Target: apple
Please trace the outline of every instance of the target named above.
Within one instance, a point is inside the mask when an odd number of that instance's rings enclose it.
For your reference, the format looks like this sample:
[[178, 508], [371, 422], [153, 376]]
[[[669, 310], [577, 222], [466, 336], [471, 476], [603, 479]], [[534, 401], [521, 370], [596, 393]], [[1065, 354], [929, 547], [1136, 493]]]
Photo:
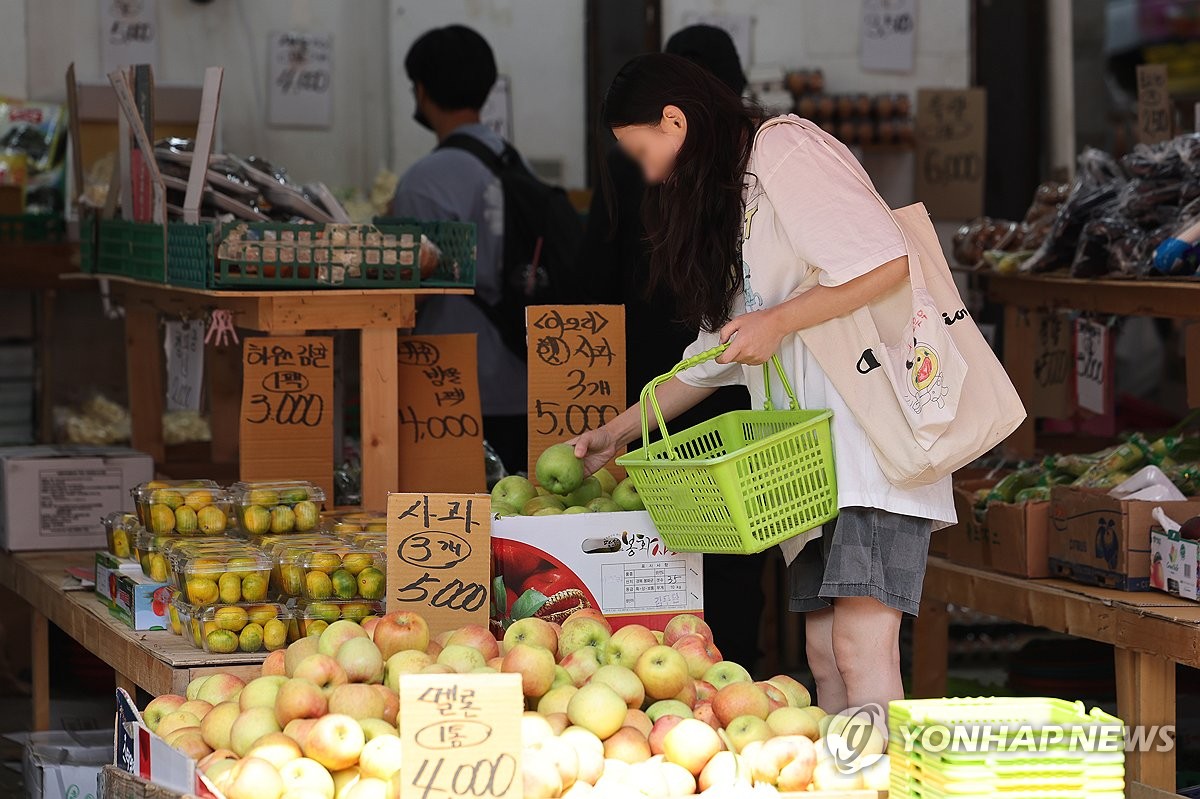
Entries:
[[214, 750], [231, 749], [231, 733], [233, 724], [241, 712], [238, 702], [230, 701], [215, 706], [205, 717], [201, 724], [201, 731], [206, 743]]
[[308, 758], [301, 757], [291, 761], [279, 768], [279, 774], [284, 784], [285, 791], [304, 789], [318, 794], [326, 799], [334, 799], [334, 780], [325, 767], [315, 761]]
[[771, 711], [790, 706], [786, 695], [776, 686], [768, 682], [755, 682], [754, 684], [760, 688], [767, 695]]
[[607, 497], [602, 496], [589, 502], [586, 507], [591, 513], [602, 513], [621, 512], [625, 509], [612, 499]]
[[172, 747], [182, 752], [194, 760], [198, 760], [208, 755], [213, 751], [204, 740], [200, 728], [194, 727], [189, 727], [177, 730], [165, 740]]
[[452, 674], [457, 673], [450, 667], [442, 664], [434, 663], [422, 669], [419, 673], [424, 674]]
[[267, 761], [257, 758], [244, 758], [236, 763], [227, 773], [229, 782], [223, 790], [226, 799], [278, 799], [282, 796], [284, 789], [283, 781], [275, 767]]
[[576, 457], [573, 445], [563, 443], [552, 445], [542, 452], [535, 465], [535, 474], [539, 484], [554, 494], [565, 495], [579, 488], [584, 481], [584, 466], [582, 461]]
[[428, 625], [422, 616], [414, 612], [394, 612], [386, 615], [375, 625], [374, 641], [385, 661], [398, 652], [408, 650], [426, 651], [430, 644], [430, 633]]
[[190, 727], [200, 727], [201, 722], [199, 718], [190, 712], [177, 710], [162, 717], [159, 723], [156, 734], [165, 739], [177, 730]]
[[245, 757], [256, 741], [268, 733], [281, 732], [282, 730], [276, 719], [274, 709], [265, 707], [256, 707], [242, 711], [231, 727], [230, 734], [231, 749], [241, 757]]
[[579, 690], [574, 685], [551, 689], [537, 701], [537, 712], [545, 716], [560, 713], [567, 713], [570, 701]]
[[666, 735], [676, 726], [686, 719], [676, 715], [667, 714], [659, 717], [654, 721], [654, 725], [648, 739], [649, 744], [653, 755], [664, 755], [664, 744]]
[[812, 778], [817, 759], [816, 750], [811, 740], [802, 736], [785, 736], [773, 738], [764, 742], [761, 748], [755, 748], [752, 758], [748, 757], [747, 762], [752, 769], [755, 780], [779, 787], [780, 790], [797, 791], [806, 790]]
[[200, 772], [205, 773], [209, 767], [221, 760], [238, 760], [236, 754], [230, 750], [222, 748], [223, 749], [215, 749], [198, 761], [196, 767]]
[[618, 484], [616, 478], [609, 472], [607, 468], [602, 468], [592, 475], [599, 481], [601, 487], [602, 493], [611, 496]]
[[658, 643], [652, 631], [642, 625], [632, 624], [616, 630], [604, 646], [603, 655], [604, 663], [633, 669], [641, 655]]
[[302, 757], [302, 753], [298, 744], [290, 737], [279, 731], [267, 734], [256, 740], [245, 756], [249, 758], [259, 758], [267, 761], [279, 769], [288, 762]]
[[142, 712], [143, 719], [146, 725], [152, 732], [156, 732], [159, 723], [165, 716], [178, 710], [185, 703], [189, 701], [186, 697], [172, 694], [164, 694], [151, 700]]
[[202, 700], [189, 700], [179, 707], [178, 711], [191, 713], [202, 721], [213, 706], [209, 703]]
[[618, 730], [604, 742], [604, 755], [606, 759], [616, 759], [631, 764], [642, 762], [650, 758], [651, 753], [647, 735], [632, 727], [624, 726]]
[[709, 683], [719, 690], [727, 685], [735, 683], [751, 683], [752, 679], [749, 673], [744, 667], [730, 661], [721, 661], [709, 668], [701, 678], [704, 681]]
[[555, 764], [547, 759], [539, 758], [534, 751], [527, 747], [521, 759], [521, 773], [524, 799], [556, 799], [563, 791], [562, 778]]
[[333, 657], [325, 654], [315, 654], [307, 657], [296, 667], [293, 677], [307, 680], [327, 692], [340, 685], [344, 685], [348, 682], [346, 673]]
[[772, 711], [767, 718], [768, 725], [776, 736], [803, 736], [815, 741], [819, 736], [819, 731], [817, 723], [810, 714], [806, 713], [803, 709], [794, 707], [783, 707]]
[[696, 680], [694, 684], [696, 691], [696, 701], [699, 703], [707, 702], [711, 703], [716, 694], [716, 689], [713, 685], [702, 680]]
[[711, 703], [704, 702], [696, 705], [693, 710], [694, 718], [704, 722], [715, 729], [721, 729], [721, 725], [712, 708]]
[[277, 649], [268, 654], [262, 665], [262, 676], [287, 676], [286, 671], [286, 649]]
[[502, 665], [502, 673], [522, 674], [522, 690], [526, 697], [540, 697], [549, 691], [555, 676], [555, 664], [552, 650], [524, 643], [518, 643], [506, 653]]
[[[558, 663], [555, 668], [555, 674], [551, 689], [565, 685], [574, 686], [574, 681], [570, 673]], [[501, 660], [501, 669], [502, 667], [502, 658]]]
[[604, 625], [610, 635], [613, 631], [611, 624], [599, 609], [590, 607], [586, 608], [582, 608], [570, 614], [566, 621], [569, 622], [575, 619], [592, 619]]
[[284, 650], [285, 676], [294, 677], [295, 670], [299, 663], [311, 655], [318, 654], [319, 636], [307, 636], [292, 643]]
[[492, 514], [496, 517], [509, 517], [521, 515], [519, 507], [511, 505], [506, 502], [497, 502], [493, 501], [491, 507]]
[[529, 617], [515, 622], [509, 627], [505, 634], [502, 645], [502, 649], [505, 655], [520, 643], [540, 647], [552, 653], [558, 652], [558, 634], [550, 623], [542, 619], [534, 617]]
[[667, 761], [682, 766], [694, 777], [698, 777], [709, 760], [723, 748], [723, 744], [715, 729], [704, 722], [694, 719], [684, 719], [667, 733], [663, 741], [663, 753]]
[[293, 719], [284, 728], [283, 733], [297, 742], [303, 751], [307, 736], [316, 722], [316, 719]]
[[331, 774], [335, 787], [335, 799], [345, 799], [360, 780], [360, 769], [356, 766], [352, 766], [345, 769], [338, 770], [334, 770]]
[[679, 694], [690, 682], [687, 665], [680, 653], [666, 645], [657, 645], [647, 650], [638, 658], [634, 671], [644, 684], [648, 698], [659, 700], [672, 698]]
[[700, 635], [708, 644], [712, 644], [714, 640], [713, 633], [710, 626], [701, 618], [693, 614], [681, 614], [672, 618], [666, 625], [663, 631], [664, 637], [663, 641], [665, 645], [673, 646], [684, 637], [690, 635]]
[[638, 492], [636, 487], [630, 478], [626, 478], [625, 480], [621, 481], [612, 493], [612, 501], [619, 505], [623, 511], [640, 511], [645, 510], [645, 506]]
[[568, 493], [564, 498], [565, 504], [569, 507], [584, 507], [589, 502], [602, 496], [603, 492], [601, 484], [593, 475], [584, 479], [578, 488]]
[[387, 703], [386, 698], [371, 685], [351, 683], [335, 687], [329, 694], [328, 713], [348, 716], [356, 720], [367, 718], [384, 718]]
[[731, 745], [739, 753], [744, 752], [748, 744], [755, 741], [768, 741], [774, 736], [765, 720], [753, 715], [744, 715], [736, 718], [725, 725], [725, 730]]
[[399, 694], [380, 684], [372, 684], [372, 688], [384, 699], [384, 711], [382, 719], [390, 725], [396, 725], [399, 713]]
[[543, 716], [535, 712], [527, 712], [522, 715], [521, 725], [522, 741], [526, 747], [539, 741], [555, 737], [553, 729]]
[[521, 515], [528, 516], [534, 516], [544, 510], [550, 509], [556, 510], [561, 514], [565, 509], [565, 504], [560, 497], [552, 495], [545, 495], [536, 497], [528, 501], [521, 509]]
[[530, 500], [537, 496], [536, 489], [528, 479], [519, 475], [510, 475], [497, 482], [490, 493], [494, 508], [495, 504], [502, 503], [514, 508], [520, 508]]
[[814, 705], [810, 705], [801, 708], [818, 722], [829, 715], [821, 707]]
[[656, 642], [659, 644], [664, 644], [664, 633], [660, 630], [656, 630], [652, 632], [656, 638]]
[[698, 787], [701, 792], [705, 792], [715, 788], [732, 788], [735, 784], [744, 781], [749, 788], [748, 775], [743, 772], [744, 767], [739, 756], [732, 751], [719, 751], [702, 770], [698, 780]]
[[679, 694], [672, 698], [683, 703], [689, 707], [694, 707], [697, 701], [697, 693], [694, 680], [689, 679]]
[[762, 689], [752, 683], [734, 683], [719, 689], [712, 703], [715, 712], [722, 725], [727, 727], [732, 720], [740, 716], [751, 715], [765, 721], [771, 710], [769, 699]]
[[577, 618], [573, 615], [562, 625], [562, 632], [559, 637], [558, 657], [561, 659], [580, 649], [587, 647], [595, 648], [598, 652], [603, 649], [612, 636], [607, 625], [592, 618], [585, 617]]
[[547, 722], [556, 736], [561, 735], [562, 732], [570, 726], [569, 718], [564, 711], [550, 714], [545, 717]]
[[359, 757], [359, 767], [361, 776], [378, 778], [384, 780], [389, 780], [394, 773], [400, 769], [402, 757], [402, 748], [400, 738], [392, 736], [381, 736], [366, 742]]
[[640, 679], [631, 669], [620, 665], [603, 665], [590, 677], [590, 682], [606, 684], [616, 692], [626, 703], [629, 708], [641, 708], [645, 700], [645, 689]]
[[485, 662], [500, 655], [499, 643], [489, 629], [485, 626], [472, 624], [463, 627], [455, 631], [448, 639], [447, 645], [462, 645], [476, 649], [483, 655]]
[[562, 732], [559, 737], [561, 741], [571, 746], [576, 752], [579, 764], [578, 781], [590, 785], [594, 785], [604, 772], [604, 746], [602, 741], [589, 731], [578, 727], [570, 727]]
[[219, 673], [205, 678], [195, 697], [188, 695], [188, 700], [197, 699], [207, 702], [213, 706], [226, 701], [237, 699], [245, 684], [244, 680], [234, 675], [223, 673]]
[[687, 769], [671, 761], [667, 761], [660, 766], [669, 787], [669, 796], [690, 796], [696, 793], [697, 786], [696, 775], [689, 773]]
[[623, 723], [623, 727], [631, 727], [638, 730], [644, 736], [648, 737], [653, 728], [653, 723], [643, 710], [632, 708], [627, 710], [625, 719]]
[[205, 777], [215, 784], [240, 761], [231, 751], [228, 756], [214, 757], [219, 752], [212, 752], [202, 760], [206, 765], [201, 770]]
[[424, 668], [434, 663], [434, 659], [425, 652], [417, 650], [404, 650], [395, 653], [388, 658], [385, 664], [384, 675], [384, 685], [393, 692], [399, 693], [400, 675], [418, 673]]
[[389, 781], [371, 777], [363, 777], [360, 770], [360, 778], [346, 793], [344, 799], [389, 799], [390, 785]]
[[579, 758], [573, 747], [557, 738], [550, 738], [527, 747], [525, 751], [534, 753], [535, 757], [546, 760], [553, 764], [559, 773], [564, 790], [569, 789], [578, 780], [579, 770]]
[[369, 742], [375, 738], [387, 735], [398, 737], [399, 733], [397, 728], [394, 724], [382, 719], [372, 718], [358, 719], [360, 727], [363, 729], [365, 740]]
[[438, 657], [437, 663], [450, 667], [455, 673], [464, 674], [469, 673], [475, 669], [486, 666], [486, 660], [483, 654], [477, 649], [459, 644], [450, 644], [445, 647]]
[[280, 687], [289, 680], [282, 676], [263, 676], [250, 681], [244, 688], [239, 696], [239, 708], [244, 711], [256, 707], [274, 707]]
[[601, 667], [599, 652], [594, 646], [586, 646], [572, 652], [563, 658], [559, 665], [571, 676], [573, 685], [581, 687], [588, 682], [591, 678]]
[[803, 708], [811, 705], [811, 696], [806, 686], [788, 675], [778, 675], [767, 681], [780, 690], [787, 698], [789, 705], [796, 708]]
[[203, 685], [209, 678], [207, 675], [194, 678], [189, 683], [185, 690], [185, 700], [192, 700], [197, 698], [199, 691]]
[[375, 627], [382, 619], [382, 617], [374, 616], [369, 616], [364, 618], [360, 621], [360, 625], [369, 638], [373, 640]]
[[378, 648], [369, 637], [347, 639], [335, 653], [335, 659], [345, 672], [349, 683], [381, 683], [384, 675], [384, 660]]
[[337, 652], [344, 643], [355, 638], [369, 638], [358, 622], [347, 619], [341, 619], [331, 624], [319, 635], [318, 652], [332, 657], [336, 656]]
[[572, 724], [590, 730], [599, 738], [606, 739], [622, 727], [628, 708], [625, 701], [610, 687], [602, 683], [593, 683], [583, 686], [571, 699], [568, 706], [568, 716]]
[[304, 756], [316, 761], [331, 771], [337, 771], [348, 768], [356, 763], [365, 744], [365, 737], [361, 727], [355, 719], [341, 714], [329, 714], [317, 720], [304, 740]]
[[315, 684], [303, 678], [292, 678], [279, 687], [274, 707], [277, 721], [281, 726], [285, 726], [294, 719], [318, 718], [327, 712], [328, 702], [325, 693]]
[[672, 715], [682, 718], [693, 718], [694, 716], [692, 709], [678, 700], [670, 699], [655, 702], [646, 709], [646, 714], [651, 721], [656, 723], [662, 716]]
[[700, 680], [711, 667], [720, 661], [720, 653], [701, 635], [693, 633], [680, 637], [671, 646], [683, 656], [688, 668], [689, 676], [694, 680]]

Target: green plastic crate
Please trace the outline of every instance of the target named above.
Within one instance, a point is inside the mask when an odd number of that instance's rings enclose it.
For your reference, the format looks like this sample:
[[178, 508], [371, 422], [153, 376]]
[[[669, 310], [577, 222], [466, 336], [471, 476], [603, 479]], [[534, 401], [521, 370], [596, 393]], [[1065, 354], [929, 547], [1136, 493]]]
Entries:
[[118, 275], [146, 281], [196, 288], [206, 288], [208, 272], [212, 262], [212, 231], [208, 225], [171, 222], [167, 226], [165, 252], [163, 226], [156, 224], [115, 219], [100, 221], [98, 230], [95, 272]]
[[63, 243], [67, 237], [66, 222], [61, 216], [34, 214], [0, 216], [0, 243], [31, 243], [48, 244]]
[[219, 289], [388, 288], [416, 288], [419, 284], [418, 266], [420, 229], [414, 226], [391, 226], [385, 231], [369, 225], [320, 225], [262, 222], [234, 222], [223, 225], [215, 248], [216, 262], [211, 274], [211, 287]]
[[476, 226], [472, 223], [452, 221], [424, 221], [405, 218], [393, 218], [377, 217], [375, 221], [382, 231], [398, 225], [419, 227], [422, 233], [442, 251], [436, 271], [429, 277], [420, 279], [421, 286], [447, 288], [474, 288], [476, 280], [477, 238]]

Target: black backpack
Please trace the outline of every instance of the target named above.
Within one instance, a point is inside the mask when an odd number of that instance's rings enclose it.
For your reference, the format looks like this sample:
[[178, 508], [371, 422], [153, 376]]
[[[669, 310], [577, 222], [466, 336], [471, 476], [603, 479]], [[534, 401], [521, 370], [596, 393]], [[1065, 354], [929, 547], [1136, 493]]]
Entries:
[[490, 305], [474, 294], [472, 299], [500, 332], [506, 345], [523, 360], [527, 359], [525, 307], [531, 305], [580, 302], [586, 299], [574, 273], [575, 261], [583, 236], [582, 222], [563, 189], [543, 183], [527, 167], [517, 151], [508, 143], [499, 155], [477, 137], [462, 133], [449, 136], [437, 147], [463, 150], [477, 157], [501, 181], [504, 203], [504, 221], [501, 296], [499, 304]]

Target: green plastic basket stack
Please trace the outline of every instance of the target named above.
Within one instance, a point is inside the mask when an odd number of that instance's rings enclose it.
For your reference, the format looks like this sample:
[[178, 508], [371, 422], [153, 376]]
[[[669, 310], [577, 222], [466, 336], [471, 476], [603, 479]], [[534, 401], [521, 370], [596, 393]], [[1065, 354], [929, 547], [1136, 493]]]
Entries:
[[[1121, 720], [1100, 710], [1086, 711], [1084, 703], [1046, 698], [971, 698], [894, 701], [889, 709], [890, 798], [969, 799], [992, 797], [1007, 799], [1121, 799], [1124, 795], [1124, 728]], [[1062, 730], [1062, 739], [1055, 741], [1051, 729]]]
[[61, 216], [32, 214], [23, 214], [19, 215], [0, 215], [0, 243], [11, 244], [19, 243], [56, 244], [66, 240], [66, 222]]
[[436, 271], [430, 276], [420, 278], [420, 285], [435, 288], [471, 288], [475, 287], [476, 273], [477, 237], [475, 224], [455, 221], [424, 221], [406, 218], [394, 218], [376, 217], [375, 223], [381, 231], [395, 230], [397, 226], [417, 226], [426, 237], [439, 248], [441, 254]]
[[207, 272], [212, 262], [212, 231], [209, 225], [168, 222], [165, 249], [163, 225], [113, 219], [99, 221], [94, 259], [89, 252], [84, 254], [85, 262], [94, 263], [96, 273], [116, 275], [152, 282], [195, 288], [207, 288]]
[[[787, 410], [774, 410], [770, 395], [771, 377], [765, 363], [766, 409], [729, 412], [679, 433], [668, 434], [654, 389], [682, 371], [717, 357], [728, 345], [723, 345], [681, 362], [672, 371], [650, 382], [640, 394], [644, 446], [616, 459], [626, 469], [666, 546], [678, 552], [754, 554], [836, 518], [838, 507], [830, 424], [832, 413], [827, 410], [801, 410], [777, 356], [771, 359], [791, 402]], [[648, 412], [652, 409], [663, 437], [658, 442], [649, 442]]]

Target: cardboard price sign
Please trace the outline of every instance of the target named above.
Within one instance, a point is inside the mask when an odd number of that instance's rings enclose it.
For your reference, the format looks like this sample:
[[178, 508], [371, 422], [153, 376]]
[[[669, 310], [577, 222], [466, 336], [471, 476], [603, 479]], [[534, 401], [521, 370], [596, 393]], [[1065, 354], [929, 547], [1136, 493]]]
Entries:
[[[542, 452], [551, 445], [569, 440], [583, 433], [600, 427], [622, 412], [626, 393], [625, 313], [622, 305], [575, 305], [571, 306], [529, 306], [526, 312], [528, 352], [529, 439], [528, 456], [531, 471]], [[610, 464], [609, 471], [619, 478], [624, 472]]]
[[491, 507], [490, 497], [485, 494], [409, 494], [391, 493], [388, 498], [387, 567], [388, 611], [409, 610], [422, 614], [434, 635], [470, 624], [488, 627], [490, 614], [491, 543], [490, 539]]
[[986, 94], [982, 87], [958, 90], [923, 89], [918, 92], [916, 131], [916, 199], [925, 204], [933, 218], [968, 219], [982, 214], [986, 146]]
[[1112, 362], [1108, 330], [1105, 325], [1081, 319], [1076, 322], [1075, 336], [1077, 400], [1079, 408], [1102, 416], [1112, 411]]
[[477, 344], [474, 333], [419, 337], [400, 337], [398, 344], [398, 371], [400, 434], [399, 443], [399, 491], [480, 492], [486, 491], [486, 474], [482, 456], [483, 442], [481, 404], [478, 382]]
[[1172, 113], [1170, 97], [1168, 91], [1168, 72], [1166, 64], [1147, 64], [1136, 66], [1137, 83], [1137, 122], [1138, 142], [1148, 144], [1154, 144], [1171, 138], [1172, 126]]
[[1035, 316], [1036, 326], [1036, 347], [1034, 361], [1034, 395], [1033, 412], [1035, 417], [1042, 418], [1064, 419], [1072, 416], [1071, 397], [1074, 373], [1074, 338], [1071, 324], [1065, 316], [1053, 311]]
[[400, 682], [400, 705], [404, 723], [402, 729], [401, 799], [446, 799], [460, 797], [519, 799], [523, 792], [520, 763], [521, 747], [521, 717], [524, 707], [520, 674], [494, 674], [490, 675], [405, 675]]
[[245, 339], [243, 345], [243, 382], [239, 432], [240, 477], [245, 480], [305, 479], [320, 485], [332, 502], [333, 490], [333, 339], [329, 337], [256, 337]]

